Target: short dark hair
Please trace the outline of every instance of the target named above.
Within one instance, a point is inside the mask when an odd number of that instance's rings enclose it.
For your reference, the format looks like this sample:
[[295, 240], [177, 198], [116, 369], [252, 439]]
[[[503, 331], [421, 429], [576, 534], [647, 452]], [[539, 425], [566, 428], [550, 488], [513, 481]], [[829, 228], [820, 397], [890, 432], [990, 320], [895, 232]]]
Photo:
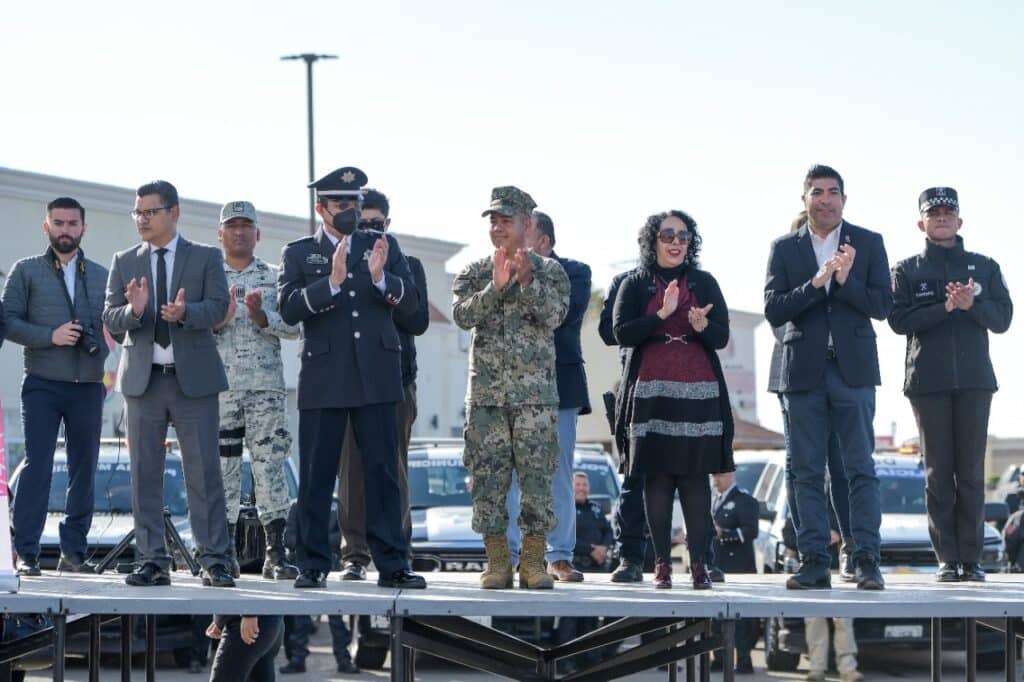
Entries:
[[66, 209], [79, 209], [81, 216], [81, 221], [85, 224], [85, 209], [76, 199], [64, 196], [66, 197], [58, 197], [47, 204], [46, 211], [48, 218], [54, 208]]
[[689, 244], [683, 264], [687, 267], [699, 267], [699, 255], [702, 239], [697, 229], [697, 222], [688, 214], [677, 209], [657, 214], [650, 215], [638, 233], [638, 242], [640, 249], [640, 265], [649, 270], [657, 264], [657, 248], [656, 244], [661, 222], [669, 217], [676, 217], [683, 221], [691, 235]]
[[815, 164], [809, 168], [804, 180], [804, 195], [808, 192], [811, 186], [812, 181], [825, 178], [832, 178], [836, 180], [839, 186], [840, 192], [845, 195], [844, 181], [839, 173], [833, 168], [829, 166], [821, 164]]
[[155, 180], [139, 187], [137, 191], [137, 197], [142, 197], [154, 194], [159, 195], [162, 204], [167, 207], [179, 206], [178, 190], [171, 183], [163, 180]]
[[383, 193], [374, 189], [365, 190], [362, 206], [363, 209], [375, 209], [381, 211], [385, 217], [389, 217], [390, 205], [388, 197]]
[[535, 229], [548, 237], [552, 248], [555, 244], [555, 237], [553, 221], [550, 216], [543, 212], [539, 211], [534, 211], [532, 215]]

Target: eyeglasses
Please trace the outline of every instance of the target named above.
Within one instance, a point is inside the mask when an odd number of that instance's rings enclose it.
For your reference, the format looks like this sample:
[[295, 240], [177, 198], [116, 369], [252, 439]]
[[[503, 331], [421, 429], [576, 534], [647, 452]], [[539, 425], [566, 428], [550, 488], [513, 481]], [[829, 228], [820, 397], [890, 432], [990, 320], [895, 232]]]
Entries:
[[361, 220], [359, 224], [359, 228], [365, 230], [367, 229], [379, 231], [384, 231], [386, 223], [386, 219], [375, 218], [370, 220]]
[[658, 232], [658, 240], [665, 244], [671, 244], [677, 240], [681, 244], [688, 244], [692, 238], [692, 234], [688, 231], [684, 230], [676, 231], [672, 229], [666, 229]]
[[151, 219], [157, 215], [161, 210], [170, 210], [173, 206], [162, 206], [157, 208], [141, 210], [132, 210], [129, 215], [135, 220], [137, 221], [144, 217], [147, 219]]

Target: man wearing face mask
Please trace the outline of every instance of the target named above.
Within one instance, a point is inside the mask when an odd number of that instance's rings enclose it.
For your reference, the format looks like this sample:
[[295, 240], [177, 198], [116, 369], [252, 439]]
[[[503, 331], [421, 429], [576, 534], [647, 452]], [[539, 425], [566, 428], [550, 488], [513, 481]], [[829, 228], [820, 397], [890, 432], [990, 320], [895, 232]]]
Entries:
[[19, 558], [18, 573], [31, 576], [40, 576], [39, 543], [46, 518], [56, 441], [62, 422], [65, 429], [68, 486], [65, 519], [60, 525], [61, 571], [93, 572], [95, 566], [87, 557], [87, 537], [94, 509], [94, 483], [102, 421], [104, 361], [108, 353], [101, 322], [107, 268], [87, 259], [79, 245], [86, 231], [85, 210], [74, 198], [62, 197], [48, 203], [43, 230], [50, 244], [44, 253], [17, 261], [6, 281], [2, 298], [8, 339], [24, 346], [25, 374], [21, 392], [26, 459], [13, 509], [14, 545]]
[[411, 315], [419, 299], [407, 262], [394, 237], [357, 229], [367, 176], [359, 168], [345, 167], [333, 171], [310, 185], [317, 193], [316, 211], [324, 222], [314, 235], [292, 242], [284, 248], [278, 284], [279, 311], [285, 324], [302, 324], [303, 340], [298, 388], [300, 460], [300, 480], [296, 519], [298, 575], [295, 588], [324, 587], [333, 561], [328, 532], [333, 487], [347, 425], [351, 421], [355, 441], [363, 455], [366, 531], [370, 553], [379, 573], [379, 587], [425, 588], [425, 581], [409, 569], [407, 539], [402, 528], [401, 495], [397, 479], [396, 404], [403, 399], [399, 337], [392, 316], [395, 310]]
[[[415, 337], [424, 333], [429, 323], [427, 288], [424, 269], [418, 258], [406, 255], [419, 296], [418, 305], [410, 316], [396, 309], [393, 317], [401, 345], [401, 355], [403, 398], [396, 406], [398, 454], [397, 474], [402, 496], [403, 530], [407, 538], [411, 538], [411, 517], [408, 498], [408, 449], [412, 427], [417, 415], [416, 394], [416, 379], [417, 371]], [[355, 442], [350, 425], [346, 433], [339, 472], [339, 492], [338, 519], [342, 534], [341, 556], [343, 563], [342, 580], [365, 580], [370, 553], [366, 542], [362, 455]], [[375, 231], [377, 237], [390, 227], [390, 202], [385, 194], [370, 188], [365, 191], [359, 229]]]

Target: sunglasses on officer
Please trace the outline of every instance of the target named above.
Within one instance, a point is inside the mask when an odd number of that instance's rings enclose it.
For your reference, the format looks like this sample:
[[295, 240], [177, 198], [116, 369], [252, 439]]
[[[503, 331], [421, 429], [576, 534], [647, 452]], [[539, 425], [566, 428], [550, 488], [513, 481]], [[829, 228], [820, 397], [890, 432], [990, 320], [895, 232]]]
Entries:
[[677, 231], [673, 229], [669, 228], [660, 231], [657, 236], [660, 242], [664, 244], [671, 244], [677, 240], [681, 244], [688, 244], [691, 240], [692, 236], [690, 232], [686, 230], [681, 230]]

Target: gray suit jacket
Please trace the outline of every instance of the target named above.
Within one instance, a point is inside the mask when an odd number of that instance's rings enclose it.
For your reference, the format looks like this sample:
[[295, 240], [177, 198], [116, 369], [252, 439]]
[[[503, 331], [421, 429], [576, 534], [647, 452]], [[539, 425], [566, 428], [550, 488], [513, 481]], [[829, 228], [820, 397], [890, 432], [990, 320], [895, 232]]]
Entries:
[[[171, 296], [181, 288], [185, 289], [186, 313], [183, 321], [170, 325], [171, 342], [174, 349], [176, 376], [182, 391], [187, 397], [196, 398], [218, 393], [229, 387], [211, 328], [225, 317], [229, 303], [229, 294], [221, 252], [213, 247], [192, 243], [180, 237], [175, 255], [171, 280]], [[116, 388], [126, 396], [139, 397], [145, 393], [151, 375], [155, 326], [158, 313], [148, 244], [143, 243], [114, 255], [107, 285], [103, 320], [110, 332], [124, 347], [118, 370]], [[135, 318], [125, 296], [126, 285], [134, 277], [137, 282], [145, 276], [149, 287], [149, 302], [141, 318]]]

